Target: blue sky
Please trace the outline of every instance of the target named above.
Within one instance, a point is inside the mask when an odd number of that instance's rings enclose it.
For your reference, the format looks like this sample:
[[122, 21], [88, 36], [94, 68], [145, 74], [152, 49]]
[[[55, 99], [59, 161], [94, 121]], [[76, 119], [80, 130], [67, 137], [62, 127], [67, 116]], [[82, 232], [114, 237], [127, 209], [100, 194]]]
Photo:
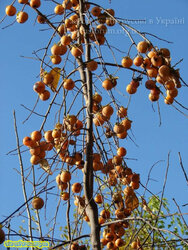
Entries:
[[[1, 76], [0, 107], [1, 118], [0, 131], [0, 176], [1, 198], [3, 201], [0, 206], [1, 214], [1, 219], [17, 208], [23, 201], [20, 177], [14, 169], [19, 169], [19, 162], [16, 156], [6, 156], [8, 152], [16, 147], [16, 142], [13, 124], [13, 110], [16, 109], [17, 123], [21, 142], [23, 137], [30, 134], [33, 130], [38, 130], [42, 121], [33, 115], [26, 123], [22, 124], [29, 113], [20, 105], [23, 104], [32, 109], [36, 99], [36, 95], [32, 89], [34, 84], [38, 79], [38, 75], [40, 67], [40, 63], [32, 59], [20, 57], [33, 57], [32, 52], [37, 49], [45, 47], [48, 40], [48, 35], [52, 35], [52, 31], [40, 31], [43, 27], [34, 22], [36, 16], [29, 10], [29, 19], [27, 23], [22, 25], [16, 23], [8, 28], [0, 30], [0, 52], [1, 56], [0, 65]], [[148, 99], [148, 93], [143, 84], [132, 98], [128, 115], [133, 122], [132, 129], [137, 147], [129, 140], [125, 141], [125, 146], [128, 152], [127, 157], [139, 159], [136, 161], [126, 161], [135, 172], [140, 172], [142, 183], [146, 182], [149, 169], [153, 164], [159, 160], [164, 160], [164, 162], [158, 164], [153, 170], [151, 176], [155, 181], [150, 181], [149, 188], [156, 194], [161, 192], [166, 166], [167, 155], [169, 151], [171, 152], [169, 173], [166, 186], [165, 195], [172, 206], [172, 211], [176, 211], [171, 198], [175, 198], [184, 213], [187, 209], [181, 206], [188, 202], [187, 198], [187, 185], [178, 160], [178, 152], [181, 152], [184, 166], [188, 173], [188, 160], [187, 156], [188, 142], [188, 119], [183, 115], [173, 108], [164, 104], [163, 100], [159, 100], [162, 120], [161, 126], [159, 128], [159, 118], [156, 104], [154, 104], [155, 113], [153, 110], [151, 103]], [[188, 66], [188, 51], [186, 47], [188, 43], [188, 21], [187, 16], [188, 2], [185, 0], [157, 1], [154, 6], [149, 0], [137, 1], [112, 0], [110, 4], [107, 0], [103, 3], [105, 8], [114, 8], [116, 12], [116, 16], [131, 19], [145, 20], [145, 22], [133, 22], [133, 26], [139, 30], [151, 33], [165, 39], [173, 42], [173, 44], [169, 44], [149, 36], [154, 44], [159, 47], [168, 47], [171, 51], [173, 65], [184, 57], [183, 62], [178, 66], [182, 77], [186, 82], [188, 78], [187, 64]], [[116, 33], [116, 35], [110, 34], [107, 36], [110, 44], [126, 50], [131, 43], [126, 36], [122, 34]], [[117, 73], [119, 78], [117, 89], [120, 90], [127, 96], [125, 90], [127, 85], [131, 79], [131, 73], [123, 70]], [[181, 87], [177, 100], [188, 108], [188, 102], [187, 95], [188, 91], [186, 87]], [[0, 1], [0, 17], [4, 17], [4, 10], [8, 1]], [[45, 113], [49, 101], [37, 107], [41, 113]], [[24, 164], [26, 168], [30, 166], [29, 159], [29, 154], [24, 154]], [[0, 29], [10, 23], [15, 18], [6, 18], [4, 22], [0, 25]], [[119, 100], [123, 103], [127, 104], [127, 97], [118, 96]], [[117, 57], [120, 63], [122, 55], [117, 53]], [[140, 39], [134, 34], [132, 34], [138, 43]], [[135, 50], [130, 55], [135, 57]], [[142, 194], [142, 190], [138, 190], [138, 193]], [[49, 8], [45, 12], [50, 13]], [[41, 11], [45, 8], [41, 6]]]

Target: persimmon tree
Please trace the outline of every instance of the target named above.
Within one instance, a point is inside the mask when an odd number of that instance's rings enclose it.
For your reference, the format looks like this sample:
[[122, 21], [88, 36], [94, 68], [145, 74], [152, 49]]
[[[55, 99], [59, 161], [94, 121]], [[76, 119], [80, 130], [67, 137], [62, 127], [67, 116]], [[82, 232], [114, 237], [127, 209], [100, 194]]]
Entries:
[[[158, 48], [156, 36], [152, 42], [146, 34], [137, 30], [128, 24], [125, 19], [116, 17], [114, 9], [104, 9], [102, 5], [82, 0], [65, 0], [61, 3], [52, 0], [44, 3], [39, 0], [17, 0], [6, 7], [6, 21], [8, 16], [16, 16], [13, 22], [24, 23], [28, 20], [27, 8], [36, 13], [36, 21], [47, 29], [53, 32], [44, 48], [34, 52], [34, 56], [40, 63], [38, 81], [33, 84], [33, 90], [37, 100], [28, 118], [34, 116], [42, 118], [41, 126], [24, 137], [21, 145], [14, 112], [14, 119], [17, 144], [17, 152], [20, 164], [20, 172], [25, 203], [1, 223], [3, 227], [0, 232], [1, 244], [5, 239], [4, 228], [9, 228], [8, 237], [18, 236], [25, 240], [46, 240], [50, 242], [51, 249], [99, 249], [103, 248], [112, 249], [146, 249], [153, 248], [160, 243], [162, 247], [172, 249], [178, 241], [183, 246], [187, 247], [188, 243], [180, 233], [162, 226], [165, 213], [171, 218], [168, 208], [164, 200], [164, 188], [161, 197], [153, 195], [149, 204], [143, 197], [138, 196], [137, 191], [141, 184], [147, 192], [147, 187], [141, 183], [139, 173], [135, 173], [126, 160], [129, 150], [124, 145], [125, 140], [132, 140], [131, 128], [132, 124], [129, 104], [135, 93], [141, 88], [147, 88], [150, 101], [156, 103], [160, 98], [164, 100], [164, 105], [172, 105], [177, 104], [176, 97], [182, 85], [187, 86], [181, 77], [178, 69], [171, 63], [172, 59], [169, 48]], [[108, 28], [117, 26], [124, 31], [131, 41], [128, 51], [122, 56], [121, 61], [117, 61], [115, 52], [121, 49], [109, 44]], [[119, 84], [117, 75], [120, 70], [130, 77], [126, 90], [128, 97], [123, 104], [119, 103], [116, 88]], [[19, 232], [7, 225], [17, 212], [28, 220], [28, 230], [22, 228]], [[45, 101], [49, 103], [45, 115], [35, 112], [37, 106], [42, 106]], [[31, 158], [29, 170], [24, 166], [22, 158], [26, 156]], [[55, 209], [54, 214], [47, 209], [49, 200], [53, 200]], [[52, 11], [49, 15], [39, 9], [43, 4]], [[186, 232], [186, 224], [180, 211], [179, 215], [182, 219], [181, 226]], [[136, 32], [136, 38], [132, 36], [131, 31]], [[61, 225], [61, 230], [57, 230], [57, 225]], [[168, 162], [166, 170], [168, 174]], [[154, 205], [150, 206], [152, 200]]]

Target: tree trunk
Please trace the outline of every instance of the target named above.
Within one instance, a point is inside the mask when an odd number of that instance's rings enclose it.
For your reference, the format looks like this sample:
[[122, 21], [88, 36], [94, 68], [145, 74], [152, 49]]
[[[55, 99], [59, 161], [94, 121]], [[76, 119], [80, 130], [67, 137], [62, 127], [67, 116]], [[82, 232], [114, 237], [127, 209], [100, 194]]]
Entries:
[[[83, 63], [80, 69], [81, 79], [86, 86], [84, 92], [86, 93], [85, 97], [85, 101], [87, 101], [87, 108], [86, 113], [87, 117], [86, 121], [87, 125], [86, 144], [86, 156], [84, 170], [84, 191], [86, 202], [86, 212], [90, 220], [91, 230], [91, 244], [93, 250], [101, 250], [100, 241], [100, 226], [98, 222], [98, 208], [93, 198], [93, 186], [94, 182], [93, 169], [93, 120], [92, 107], [93, 103], [92, 99], [93, 95], [92, 82], [92, 74], [86, 67], [86, 73], [83, 68]], [[85, 22], [85, 18], [83, 14], [84, 12], [85, 0], [80, 0], [80, 23], [83, 28], [84, 32], [85, 52], [85, 60], [86, 62], [90, 60], [90, 53], [91, 49], [89, 41], [89, 26]], [[81, 61], [79, 64], [81, 65]]]

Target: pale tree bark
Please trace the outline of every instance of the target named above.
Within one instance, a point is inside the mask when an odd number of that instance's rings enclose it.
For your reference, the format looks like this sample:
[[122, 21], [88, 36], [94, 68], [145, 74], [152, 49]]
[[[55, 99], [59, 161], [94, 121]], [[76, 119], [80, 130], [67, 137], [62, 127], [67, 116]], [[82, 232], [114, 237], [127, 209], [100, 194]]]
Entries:
[[[90, 220], [91, 230], [91, 245], [93, 250], [101, 249], [100, 242], [100, 226], [98, 222], [98, 208], [93, 198], [93, 187], [94, 183], [93, 166], [93, 120], [92, 107], [93, 103], [92, 99], [93, 95], [92, 82], [92, 73], [86, 68], [84, 72], [83, 65], [80, 69], [81, 80], [83, 81], [84, 87], [86, 106], [87, 106], [86, 115], [87, 128], [86, 139], [86, 156], [84, 170], [84, 191], [86, 203], [86, 212]], [[84, 32], [85, 52], [85, 62], [89, 61], [91, 58], [91, 47], [89, 41], [89, 25], [86, 24], [85, 19], [84, 12], [85, 0], [79, 0], [80, 8], [80, 23], [83, 28]], [[81, 62], [79, 62], [80, 66], [81, 66]]]

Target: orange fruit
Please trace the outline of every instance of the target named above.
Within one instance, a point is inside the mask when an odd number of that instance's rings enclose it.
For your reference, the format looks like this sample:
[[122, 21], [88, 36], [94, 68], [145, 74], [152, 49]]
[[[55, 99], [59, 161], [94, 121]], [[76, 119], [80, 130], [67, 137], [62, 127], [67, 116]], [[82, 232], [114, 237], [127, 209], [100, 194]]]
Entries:
[[126, 57], [124, 57], [121, 62], [122, 66], [126, 68], [130, 68], [132, 66], [133, 62], [133, 60], [128, 56]]
[[33, 131], [31, 134], [31, 139], [34, 141], [40, 141], [42, 139], [42, 135], [40, 131]]
[[95, 71], [98, 67], [98, 63], [96, 61], [92, 60], [89, 62], [87, 62], [86, 66], [89, 71]]
[[25, 23], [28, 19], [28, 14], [25, 12], [21, 11], [17, 13], [16, 20], [18, 23]]
[[45, 84], [42, 82], [36, 82], [33, 87], [33, 90], [39, 94], [43, 93], [45, 90]]
[[146, 41], [141, 41], [137, 44], [137, 48], [138, 52], [142, 53], [146, 53], [147, 52], [149, 47], [149, 43]]
[[14, 16], [16, 13], [16, 9], [13, 5], [10, 5], [6, 6], [6, 7], [5, 11], [6, 15], [10, 16]]
[[39, 94], [39, 98], [44, 101], [48, 100], [50, 97], [50, 92], [47, 90], [45, 90], [45, 91]]
[[33, 8], [39, 8], [41, 4], [41, 1], [39, 0], [30, 0], [30, 6]]

